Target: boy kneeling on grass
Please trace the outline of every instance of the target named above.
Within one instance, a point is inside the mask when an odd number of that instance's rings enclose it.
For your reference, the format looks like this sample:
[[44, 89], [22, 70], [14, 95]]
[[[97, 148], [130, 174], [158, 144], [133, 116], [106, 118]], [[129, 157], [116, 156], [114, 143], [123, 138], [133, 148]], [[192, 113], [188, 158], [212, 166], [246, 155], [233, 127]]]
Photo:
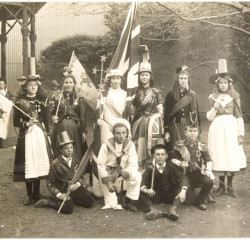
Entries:
[[[189, 125], [185, 127], [185, 132], [186, 140], [182, 142], [177, 142], [175, 145], [175, 157], [178, 158], [171, 161], [178, 166], [182, 167], [188, 178], [190, 183], [190, 190], [187, 199], [187, 203], [196, 205], [200, 210], [206, 210], [207, 208], [205, 202], [211, 192], [213, 184], [215, 178], [212, 172], [212, 163], [208, 152], [205, 145], [201, 143], [198, 139], [199, 132], [198, 128], [194, 125]], [[196, 196], [195, 192], [195, 188], [201, 188], [200, 193]], [[216, 202], [211, 194], [209, 201], [212, 202]]]
[[[73, 211], [73, 203], [80, 206], [84, 207], [89, 208], [94, 204], [94, 200], [90, 192], [86, 188], [82, 186], [83, 180], [84, 179], [80, 179], [75, 183], [69, 186], [68, 185], [74, 176], [78, 166], [79, 161], [77, 157], [73, 155], [73, 141], [69, 138], [67, 131], [60, 133], [58, 137], [59, 148], [60, 156], [54, 160], [51, 165], [50, 170], [47, 181], [47, 186], [50, 193], [51, 197], [47, 199], [44, 198], [38, 201], [35, 205], [35, 207], [49, 207], [58, 210], [65, 199], [65, 201], [60, 211], [65, 214], [71, 214]], [[68, 195], [68, 189], [70, 193]]]

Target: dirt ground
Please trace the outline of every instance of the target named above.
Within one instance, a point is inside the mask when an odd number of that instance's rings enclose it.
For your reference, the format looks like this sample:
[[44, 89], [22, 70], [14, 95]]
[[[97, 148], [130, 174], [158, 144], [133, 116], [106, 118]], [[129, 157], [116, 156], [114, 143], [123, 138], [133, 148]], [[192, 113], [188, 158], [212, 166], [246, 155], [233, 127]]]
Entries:
[[[32, 206], [24, 206], [22, 203], [26, 192], [24, 183], [16, 183], [12, 182], [12, 176], [13, 162], [15, 151], [10, 147], [6, 149], [0, 149], [0, 237], [3, 238], [199, 238], [212, 238], [217, 237], [221, 238], [228, 237], [233, 238], [250, 237], [250, 172], [249, 168], [235, 178], [235, 189], [238, 197], [235, 199], [226, 194], [217, 198], [216, 204], [209, 204], [207, 211], [202, 211], [192, 206], [181, 205], [178, 210], [180, 218], [176, 223], [164, 218], [152, 221], [146, 221], [143, 216], [143, 213], [134, 213], [124, 210], [101, 210], [103, 203], [103, 199], [97, 200], [93, 208], [87, 209], [75, 206], [73, 214], [69, 215], [57, 214], [55, 210], [51, 209], [37, 209]], [[246, 125], [247, 132], [245, 140], [245, 148], [248, 158], [250, 157], [250, 124]], [[205, 139], [208, 127], [206, 124], [203, 128], [203, 139]], [[170, 205], [159, 205], [158, 208], [167, 210]], [[44, 181], [42, 183], [42, 193], [46, 193], [46, 189]], [[218, 186], [218, 181], [216, 181], [214, 186]]]

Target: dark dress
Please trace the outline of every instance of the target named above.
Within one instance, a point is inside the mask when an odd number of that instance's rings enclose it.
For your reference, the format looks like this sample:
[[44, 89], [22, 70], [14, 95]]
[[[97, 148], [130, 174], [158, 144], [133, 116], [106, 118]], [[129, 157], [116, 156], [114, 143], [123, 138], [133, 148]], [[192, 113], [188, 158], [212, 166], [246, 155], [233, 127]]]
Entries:
[[[200, 126], [199, 114], [197, 100], [196, 93], [190, 90], [179, 91], [179, 100], [175, 99], [174, 92], [172, 89], [166, 96], [164, 108], [164, 126], [165, 132], [169, 132], [171, 140], [169, 146], [169, 150], [173, 150], [175, 142], [179, 140], [180, 135], [181, 140], [185, 140], [184, 129], [186, 125], [193, 125]], [[179, 133], [179, 137], [176, 128], [177, 126]]]
[[[17, 141], [15, 158], [13, 179], [15, 182], [24, 181], [29, 181], [33, 179], [25, 179], [25, 137], [28, 132], [29, 128], [25, 125], [30, 119], [14, 107], [13, 121], [14, 127], [19, 128], [19, 133]], [[37, 126], [41, 128], [44, 133], [44, 139], [45, 138], [48, 155], [49, 159], [53, 158], [47, 137], [45, 137], [45, 134], [49, 132], [48, 122], [46, 108], [44, 104], [44, 99], [40, 97], [36, 97], [30, 98], [32, 97], [23, 96], [17, 100], [15, 104], [26, 113], [35, 118], [39, 120]], [[45, 177], [47, 176], [42, 176]]]
[[[142, 165], [146, 160], [150, 159], [149, 151], [151, 148], [149, 145], [149, 141], [152, 147], [153, 146], [158, 143], [163, 143], [164, 139], [162, 122], [159, 118], [159, 124], [158, 129], [159, 133], [154, 140], [153, 144], [152, 142], [153, 135], [151, 134], [150, 140], [148, 136], [149, 127], [149, 123], [150, 119], [154, 114], [159, 112], [159, 109], [156, 107], [161, 104], [163, 105], [163, 101], [162, 92], [156, 88], [149, 87], [147, 88], [139, 88], [136, 90], [135, 97], [132, 103], [135, 109], [134, 118], [132, 124], [132, 139], [135, 144], [138, 156], [139, 165]], [[163, 142], [159, 142], [161, 138]]]
[[[52, 148], [56, 157], [59, 155], [58, 148], [57, 136], [63, 131], [67, 131], [70, 139], [74, 141], [74, 153], [81, 159], [87, 148], [86, 142], [83, 142], [82, 134], [87, 132], [86, 123], [86, 106], [85, 102], [83, 98], [77, 98], [75, 91], [71, 92], [63, 92], [63, 94], [59, 108], [58, 115], [59, 120], [57, 124], [54, 124], [51, 136]], [[58, 103], [58, 99], [53, 99], [54, 105], [53, 104], [52, 109], [51, 116], [55, 115]]]

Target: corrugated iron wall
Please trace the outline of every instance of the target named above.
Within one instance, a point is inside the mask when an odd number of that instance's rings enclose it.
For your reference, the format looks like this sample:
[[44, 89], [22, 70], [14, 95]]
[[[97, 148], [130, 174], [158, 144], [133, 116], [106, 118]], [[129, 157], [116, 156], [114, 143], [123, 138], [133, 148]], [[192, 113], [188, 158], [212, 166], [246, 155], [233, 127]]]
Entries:
[[[77, 11], [71, 6], [72, 2], [63, 2], [59, 3], [53, 2], [48, 2], [36, 15], [36, 32], [37, 36], [36, 47], [36, 54], [37, 60], [40, 56], [40, 53], [53, 42], [62, 38], [79, 34], [99, 35], [103, 35], [107, 32], [107, 28], [103, 24], [104, 19], [103, 14], [85, 14], [91, 11], [98, 12], [103, 10], [103, 6], [101, 4], [93, 5], [93, 2], [88, 6], [84, 6], [88, 3], [85, 3], [82, 9], [78, 8], [78, 16], [73, 14]], [[8, 37], [6, 48], [7, 62], [6, 77], [7, 75], [7, 86], [13, 93], [17, 92], [19, 85], [16, 80], [18, 77], [22, 76], [22, 38], [20, 25], [16, 24], [14, 28], [10, 32], [7, 37]], [[9, 137], [16, 135], [12, 125], [12, 118], [9, 133]]]
[[[206, 112], [208, 109], [208, 97], [212, 92], [213, 86], [209, 81], [209, 77], [213, 74], [218, 67], [218, 58], [227, 58], [227, 53], [225, 49], [227, 46], [227, 39], [232, 37], [232, 31], [228, 30], [221, 30], [218, 34], [218, 30], [208, 29], [195, 33], [195, 29], [189, 29], [190, 31], [189, 35], [192, 37], [171, 43], [167, 42], [159, 45], [150, 49], [151, 59], [155, 84], [155, 86], [161, 88], [164, 96], [166, 96], [167, 92], [171, 90], [176, 77], [175, 73], [178, 66], [187, 65], [189, 68], [191, 76], [191, 89], [197, 93], [199, 108], [200, 112]], [[228, 63], [228, 68], [230, 72], [230, 63]], [[236, 89], [239, 88], [236, 84]]]

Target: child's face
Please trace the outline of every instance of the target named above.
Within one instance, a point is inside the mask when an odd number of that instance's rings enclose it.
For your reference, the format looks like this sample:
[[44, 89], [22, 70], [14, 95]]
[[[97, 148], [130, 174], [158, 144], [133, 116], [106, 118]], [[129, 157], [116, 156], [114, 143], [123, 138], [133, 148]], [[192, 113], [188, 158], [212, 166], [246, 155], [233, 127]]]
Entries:
[[30, 81], [28, 82], [26, 87], [27, 91], [28, 94], [32, 94], [33, 95], [37, 93], [38, 89], [38, 83], [35, 81]]
[[196, 141], [199, 133], [197, 128], [193, 127], [187, 127], [187, 130], [185, 131], [185, 135], [188, 141]]
[[156, 149], [153, 155], [153, 157], [158, 164], [161, 165], [165, 162], [168, 156], [168, 154], [167, 154], [165, 149]]
[[127, 138], [127, 129], [124, 127], [116, 127], [114, 131], [114, 136], [115, 142], [120, 143], [118, 144], [124, 143]]
[[72, 156], [73, 154], [73, 145], [72, 143], [68, 143], [68, 144], [63, 145], [60, 149], [61, 154], [66, 157], [68, 158]]
[[219, 81], [218, 86], [220, 91], [225, 92], [228, 90], [229, 84], [227, 79], [225, 78], [221, 78]]

